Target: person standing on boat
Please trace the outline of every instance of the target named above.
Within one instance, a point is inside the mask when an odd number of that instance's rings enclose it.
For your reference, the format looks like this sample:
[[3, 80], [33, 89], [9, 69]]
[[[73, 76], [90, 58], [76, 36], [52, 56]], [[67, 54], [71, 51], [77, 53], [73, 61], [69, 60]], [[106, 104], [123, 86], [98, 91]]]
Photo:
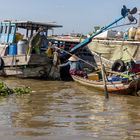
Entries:
[[59, 67], [63, 67], [69, 65], [70, 66], [69, 73], [72, 75], [76, 75], [87, 78], [87, 75], [83, 70], [82, 64], [80, 62], [77, 56], [76, 55], [72, 55], [68, 60], [70, 60], [68, 62], [63, 64], [59, 65]]
[[41, 51], [46, 50], [47, 50], [48, 46], [47, 45], [47, 39], [44, 31], [42, 31], [40, 32], [40, 36], [39, 40], [40, 38], [39, 42], [39, 46], [41, 49]]
[[59, 67], [57, 66], [61, 63], [60, 60], [60, 51], [58, 47], [53, 48], [56, 50], [53, 52], [53, 64], [55, 67]]
[[43, 28], [39, 28], [37, 32], [31, 37], [29, 44], [29, 49], [28, 54], [32, 53], [39, 54], [41, 53], [42, 41], [42, 40], [44, 37]]

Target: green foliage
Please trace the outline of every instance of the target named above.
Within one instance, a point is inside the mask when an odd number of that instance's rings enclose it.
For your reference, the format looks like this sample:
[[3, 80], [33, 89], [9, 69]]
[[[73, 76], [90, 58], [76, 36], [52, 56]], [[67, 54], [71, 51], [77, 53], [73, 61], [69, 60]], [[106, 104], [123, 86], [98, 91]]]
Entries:
[[13, 94], [13, 90], [7, 87], [7, 85], [2, 82], [0, 82], [0, 96], [6, 96], [12, 94]]
[[1, 82], [0, 83], [0, 96], [5, 96], [13, 94], [18, 95], [26, 94], [31, 93], [31, 88], [29, 87], [19, 87], [12, 89], [8, 87], [5, 83]]
[[18, 88], [14, 88], [13, 90], [16, 95], [19, 95], [31, 93], [31, 88], [29, 87], [16, 87]]

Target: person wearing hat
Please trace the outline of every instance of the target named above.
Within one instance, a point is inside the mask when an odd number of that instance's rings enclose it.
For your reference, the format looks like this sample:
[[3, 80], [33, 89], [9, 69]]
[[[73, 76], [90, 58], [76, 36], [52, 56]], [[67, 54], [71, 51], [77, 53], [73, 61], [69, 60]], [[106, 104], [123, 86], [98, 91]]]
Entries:
[[73, 54], [68, 60], [68, 62], [63, 64], [59, 65], [59, 67], [63, 67], [69, 65], [70, 66], [69, 73], [72, 75], [76, 75], [84, 77], [86, 77], [86, 75], [83, 71], [83, 68], [80, 62], [78, 57], [77, 56]]

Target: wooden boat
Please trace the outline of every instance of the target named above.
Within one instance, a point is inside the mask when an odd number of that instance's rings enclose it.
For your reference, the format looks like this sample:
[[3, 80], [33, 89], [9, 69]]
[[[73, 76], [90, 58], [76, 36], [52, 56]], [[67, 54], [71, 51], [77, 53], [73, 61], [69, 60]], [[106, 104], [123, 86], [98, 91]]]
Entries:
[[[33, 77], [31, 78], [38, 77], [49, 77], [54, 79], [55, 77], [59, 77], [59, 71], [55, 70], [56, 74], [54, 76], [54, 71], [52, 75], [50, 75], [50, 74], [53, 68], [52, 67], [52, 60], [46, 56], [45, 51], [47, 47], [47, 38], [48, 30], [53, 28], [62, 27], [61, 25], [57, 25], [52, 23], [44, 23], [28, 21], [11, 21], [7, 20], [5, 21], [0, 22], [0, 75], [3, 76], [7, 76], [28, 77]], [[35, 47], [40, 40], [40, 43], [37, 51], [36, 52]]]
[[[107, 87], [107, 91], [113, 93], [118, 93], [129, 94], [133, 94], [131, 93], [135, 92], [135, 88], [137, 85], [137, 90], [139, 90], [140, 88], [139, 84], [140, 84], [139, 78], [138, 80], [135, 80], [126, 82], [118, 81], [110, 82], [106, 82]], [[87, 78], [79, 77], [81, 76], [72, 75], [73, 80], [81, 84], [86, 86], [93, 87], [95, 89], [102, 91], [104, 91], [104, 84], [102, 80], [92, 80]]]

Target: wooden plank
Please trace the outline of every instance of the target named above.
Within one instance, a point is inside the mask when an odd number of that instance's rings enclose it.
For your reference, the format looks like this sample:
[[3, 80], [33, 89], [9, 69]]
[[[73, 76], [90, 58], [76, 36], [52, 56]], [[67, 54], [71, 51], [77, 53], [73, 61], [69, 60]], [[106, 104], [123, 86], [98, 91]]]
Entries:
[[29, 60], [30, 60], [30, 56], [24, 55], [16, 55], [10, 56], [12, 55], [6, 55], [8, 56], [3, 56], [2, 58], [4, 62], [4, 65], [7, 66], [12, 66], [23, 65], [27, 65]]
[[10, 56], [12, 55], [4, 56], [2, 58], [4, 61], [5, 66], [13, 66], [28, 65], [47, 65], [51, 60], [45, 55], [37, 55], [33, 54], [35, 55], [16, 55]]

